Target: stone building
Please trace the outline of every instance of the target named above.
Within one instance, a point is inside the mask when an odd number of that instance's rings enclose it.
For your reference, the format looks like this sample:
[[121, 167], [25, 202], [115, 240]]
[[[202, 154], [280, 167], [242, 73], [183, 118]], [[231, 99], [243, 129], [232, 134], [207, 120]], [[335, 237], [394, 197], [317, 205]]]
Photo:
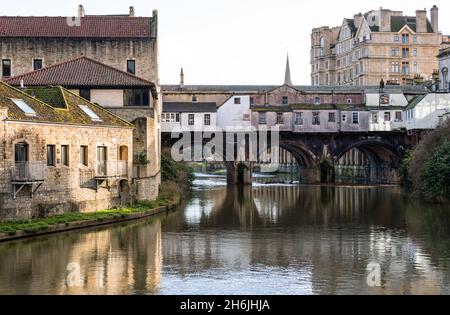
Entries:
[[446, 47], [446, 48], [441, 49], [438, 56], [439, 62], [439, 89], [443, 91], [450, 92], [450, 79], [449, 75], [450, 63], [450, 47]]
[[61, 87], [32, 88], [22, 91], [0, 82], [0, 136], [1, 140], [0, 151], [0, 220], [11, 219], [25, 219], [76, 211], [85, 212], [106, 209], [123, 204], [127, 204], [136, 197], [133, 187], [133, 125], [100, 107]]
[[23, 74], [45, 67], [83, 56], [93, 59], [118, 69], [135, 75], [152, 82], [159, 83], [158, 64], [158, 17], [157, 10], [153, 11], [152, 17], [137, 17], [134, 8], [130, 7], [129, 15], [87, 15], [84, 8], [80, 5], [77, 17], [38, 17], [4, 16], [0, 17], [0, 43], [1, 77], [6, 78]]
[[85, 99], [98, 104], [131, 123], [135, 126], [133, 141], [133, 178], [137, 188], [137, 200], [152, 200], [157, 198], [160, 181], [160, 132], [159, 119], [161, 111], [160, 102], [158, 95], [157, 86], [153, 83], [86, 57], [80, 57], [8, 79], [6, 82], [17, 87], [21, 86], [27, 89], [34, 87], [63, 86], [75, 94], [81, 96]]
[[439, 15], [437, 6], [432, 6], [430, 19], [428, 19], [426, 10], [417, 10], [415, 16], [406, 16], [400, 11], [393, 11], [382, 8], [362, 14], [356, 14], [350, 19], [344, 19], [342, 25], [337, 28], [322, 27], [313, 29], [311, 36], [311, 85], [377, 85], [381, 79], [390, 84], [407, 84], [420, 83], [431, 79], [438, 68], [438, 61], [436, 56], [443, 43], [443, 37], [439, 30]]

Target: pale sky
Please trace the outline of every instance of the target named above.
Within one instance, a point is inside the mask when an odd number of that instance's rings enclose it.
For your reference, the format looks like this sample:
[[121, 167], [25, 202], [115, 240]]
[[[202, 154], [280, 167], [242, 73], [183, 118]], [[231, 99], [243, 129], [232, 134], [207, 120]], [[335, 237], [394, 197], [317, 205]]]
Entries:
[[411, 0], [407, 1], [393, 0], [317, 0], [313, 1], [289, 0], [130, 0], [124, 1], [108, 0], [23, 0], [18, 1], [0, 0], [0, 15], [23, 15], [71, 16], [76, 15], [78, 4], [83, 4], [87, 14], [126, 14], [130, 5], [134, 6], [138, 16], [151, 16], [153, 8], [159, 10], [160, 76], [162, 84], [178, 84], [180, 68], [184, 68], [186, 84], [283, 84], [286, 55], [289, 52], [293, 84], [310, 84], [309, 74], [310, 70], [310, 33], [312, 28], [325, 25], [334, 26], [340, 25], [344, 17], [352, 18], [355, 13], [374, 10], [380, 7], [396, 10], [402, 10], [405, 14], [414, 15], [416, 10], [425, 8], [429, 11], [433, 4], [439, 5], [440, 13], [440, 30], [445, 34], [450, 34], [450, 20], [446, 18], [450, 13], [450, 2], [446, 0]]

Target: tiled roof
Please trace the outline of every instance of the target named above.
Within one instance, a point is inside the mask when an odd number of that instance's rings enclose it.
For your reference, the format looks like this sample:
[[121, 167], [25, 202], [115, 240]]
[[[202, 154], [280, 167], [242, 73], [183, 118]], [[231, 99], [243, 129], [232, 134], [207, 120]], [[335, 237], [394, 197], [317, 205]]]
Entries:
[[164, 102], [163, 105], [163, 112], [171, 112], [169, 113], [178, 112], [192, 113], [201, 112], [207, 112], [212, 113], [217, 112], [217, 108], [216, 103], [204, 103], [196, 102], [198, 103], [186, 102]]
[[67, 17], [12, 17], [2, 16], [0, 19], [0, 37], [23, 37], [72, 38], [108, 38], [112, 39], [145, 38], [151, 38], [151, 28], [152, 18], [146, 17], [112, 16], [86, 16], [81, 18], [79, 26], [71, 24]]
[[[43, 123], [64, 124], [86, 126], [96, 126], [113, 127], [132, 128], [133, 125], [123, 120], [99, 106], [95, 105], [65, 89], [61, 87], [47, 87], [47, 94], [44, 89], [39, 90], [35, 97], [30, 95], [0, 81], [0, 108], [8, 108], [8, 120], [30, 122]], [[27, 105], [33, 109], [36, 114], [35, 116], [26, 115], [11, 99], [22, 99]], [[84, 105], [90, 108], [102, 121], [94, 122], [78, 105]], [[51, 99], [53, 103], [56, 99], [64, 100], [63, 108], [58, 100], [56, 108], [42, 101]], [[32, 90], [27, 91], [32, 92]]]
[[38, 86], [59, 85], [70, 88], [81, 87], [152, 87], [156, 86], [150, 82], [125, 72], [86, 57], [79, 58], [70, 60], [28, 73], [5, 80], [5, 82], [11, 85], [19, 86], [22, 79], [25, 86]]

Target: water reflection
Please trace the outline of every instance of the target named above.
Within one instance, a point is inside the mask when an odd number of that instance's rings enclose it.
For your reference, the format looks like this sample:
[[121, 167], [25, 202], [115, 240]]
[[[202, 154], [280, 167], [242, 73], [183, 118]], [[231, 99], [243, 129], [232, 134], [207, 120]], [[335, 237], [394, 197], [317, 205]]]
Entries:
[[[361, 188], [353, 187], [322, 187], [258, 185], [252, 188], [228, 188], [219, 184], [212, 186], [202, 186], [202, 181], [222, 181], [222, 178], [200, 178], [192, 196], [179, 211], [147, 221], [0, 244], [0, 293], [7, 294], [297, 294], [450, 294], [450, 215], [448, 207], [433, 207], [409, 201], [396, 187]], [[68, 287], [66, 266], [72, 262], [79, 263], [82, 282], [80, 287]], [[367, 265], [372, 262], [381, 264], [381, 287], [367, 286]]]

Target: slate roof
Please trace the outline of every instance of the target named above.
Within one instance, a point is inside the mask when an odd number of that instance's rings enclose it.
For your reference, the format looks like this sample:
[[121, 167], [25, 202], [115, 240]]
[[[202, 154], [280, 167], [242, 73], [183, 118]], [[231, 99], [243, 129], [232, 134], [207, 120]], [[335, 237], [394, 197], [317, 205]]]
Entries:
[[[398, 32], [406, 25], [412, 29], [415, 33], [417, 30], [417, 21], [415, 16], [392, 16], [391, 19], [391, 31], [394, 32]], [[432, 33], [434, 32], [431, 24], [429, 20], [427, 18], [427, 31], [428, 33]]]
[[120, 87], [138, 88], [151, 87], [155, 88], [155, 84], [146, 80], [140, 78], [97, 61], [83, 56], [46, 67], [32, 72], [6, 79], [5, 82], [11, 85], [19, 86], [22, 79], [25, 86], [38, 86], [59, 85], [70, 88], [87, 87], [101, 87], [105, 88]]
[[[186, 92], [194, 94], [197, 93], [211, 93], [216, 92], [238, 94], [268, 92], [280, 87], [280, 85], [185, 85], [182, 90], [179, 85], [163, 85], [161, 86], [163, 93], [172, 92]], [[306, 92], [316, 93], [323, 92], [333, 92], [337, 93], [371, 91], [379, 91], [379, 86], [292, 86], [295, 90]], [[417, 85], [391, 86], [387, 85], [384, 90], [388, 93], [397, 93], [401, 92], [422, 94], [420, 93], [428, 93], [429, 91], [425, 86]]]
[[[0, 82], [0, 108], [8, 108], [8, 120], [15, 121], [58, 124], [63, 124], [85, 126], [97, 126], [110, 127], [133, 128], [133, 125], [125, 121], [97, 105], [93, 104], [71, 92], [61, 87], [53, 87], [41, 88], [35, 91], [36, 98], [5, 83]], [[35, 116], [26, 115], [11, 99], [21, 99], [36, 112]], [[79, 105], [84, 105], [90, 108], [102, 121], [94, 122], [84, 111], [80, 109]], [[54, 106], [46, 103], [42, 100], [50, 101]], [[33, 93], [33, 89], [28, 89], [28, 93]]]
[[163, 105], [163, 112], [168, 112], [173, 113], [178, 112], [183, 113], [181, 112], [190, 113], [200, 113], [204, 112], [213, 113], [217, 112], [217, 107], [216, 103], [207, 102], [203, 103], [199, 102], [191, 103], [193, 102], [164, 102]]
[[14, 17], [6, 16], [0, 17], [0, 37], [4, 37], [59, 38], [72, 38], [125, 39], [140, 39], [151, 38], [151, 28], [152, 18], [146, 17], [112, 16], [87, 16], [80, 18], [80, 26], [71, 26], [67, 17], [22, 17], [18, 16]]

